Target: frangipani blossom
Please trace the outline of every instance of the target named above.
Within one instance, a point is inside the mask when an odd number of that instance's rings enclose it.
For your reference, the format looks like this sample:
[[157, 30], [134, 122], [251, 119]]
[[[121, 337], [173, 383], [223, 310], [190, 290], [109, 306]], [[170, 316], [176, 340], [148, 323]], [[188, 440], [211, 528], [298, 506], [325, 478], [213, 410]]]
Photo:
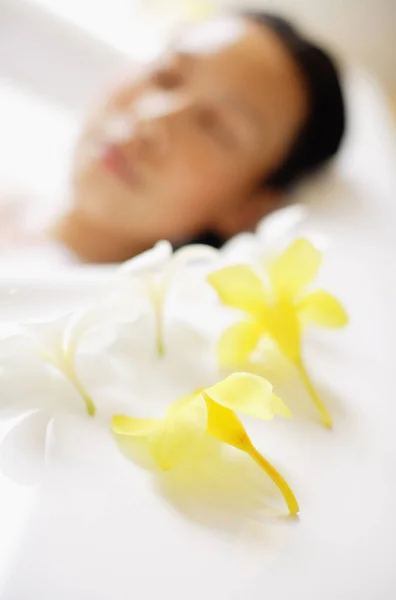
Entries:
[[263, 337], [268, 336], [275, 342], [280, 350], [297, 368], [314, 402], [320, 413], [323, 424], [328, 427], [332, 427], [332, 419], [326, 408], [320, 399], [309, 377], [302, 358], [302, 334], [304, 326], [311, 323], [330, 328], [336, 328], [346, 326], [348, 319], [345, 311], [337, 299], [324, 290], [307, 291], [306, 287], [314, 281], [322, 263], [322, 255], [307, 239], [299, 239], [294, 242], [281, 254], [270, 262], [264, 275], [247, 265], [237, 265], [224, 268], [209, 275], [208, 281], [217, 292], [224, 305], [246, 312], [246, 318], [224, 331], [218, 345], [218, 355], [221, 366], [234, 367], [245, 364]]
[[57, 421], [72, 418], [80, 419], [85, 413], [85, 405], [81, 400], [81, 396], [74, 385], [51, 363], [43, 359], [37, 348], [37, 343], [25, 335], [16, 335], [0, 340], [0, 416], [4, 433], [0, 440], [0, 471], [21, 483], [34, 484], [39, 481], [48, 457], [48, 450], [52, 448], [52, 438], [53, 424]]
[[204, 436], [208, 435], [246, 453], [265, 471], [278, 487], [284, 498], [291, 514], [296, 514], [300, 511], [297, 501], [287, 482], [253, 445], [236, 412], [264, 420], [270, 420], [277, 414], [290, 418], [290, 412], [281, 400], [273, 393], [271, 384], [261, 377], [244, 373], [236, 373], [213, 386], [185, 396], [169, 406], [163, 419], [142, 419], [125, 416], [114, 416], [112, 422], [113, 432], [119, 435], [146, 440], [155, 461], [162, 470], [169, 470], [174, 468], [192, 454]]
[[[203, 349], [204, 337], [182, 322], [174, 323], [170, 318], [169, 352], [165, 359], [159, 357], [155, 347], [155, 330], [153, 326], [151, 293], [161, 301], [166, 292], [165, 277], [172, 277], [179, 265], [196, 258], [214, 256], [216, 251], [208, 248], [186, 249], [173, 256], [171, 245], [164, 243], [121, 268], [108, 282], [109, 294], [104, 294], [92, 308], [83, 314], [71, 313], [51, 321], [29, 322], [15, 327], [21, 335], [0, 341], [0, 410], [4, 419], [18, 415], [1, 448], [11, 448], [7, 456], [14, 453], [13, 448], [21, 445], [21, 439], [26, 440], [25, 449], [40, 435], [44, 448], [47, 426], [56, 418], [72, 414], [78, 416], [83, 405], [91, 416], [95, 415], [97, 402], [101, 409], [101, 417], [105, 418], [119, 411], [130, 409], [129, 399], [131, 387], [144, 393], [151, 384], [154, 392], [156, 378], [169, 388], [169, 395], [175, 393], [182, 395], [198, 382], [213, 382], [213, 372], [203, 377], [199, 362], [201, 356], [206, 359]], [[121, 279], [140, 284], [129, 287], [118, 286]], [[204, 360], [215, 371], [216, 363], [214, 349], [210, 361]], [[95, 404], [85, 385], [95, 392]], [[119, 303], [112, 302], [117, 292]], [[142, 294], [139, 285], [148, 293]]]
[[22, 330], [36, 345], [37, 351], [42, 358], [61, 372], [69, 381], [74, 387], [85, 403], [89, 415], [94, 416], [96, 412], [95, 404], [85, 388], [78, 375], [76, 364], [76, 354], [79, 340], [81, 335], [87, 326], [93, 319], [94, 311], [86, 313], [84, 316], [69, 315], [63, 316], [54, 321], [46, 322], [37, 322], [25, 324], [21, 326]]
[[112, 336], [102, 345], [103, 353], [99, 358], [94, 354], [83, 353], [79, 362], [82, 374], [90, 390], [96, 389], [97, 363], [109, 365], [107, 378], [100, 376], [101, 383], [107, 381], [106, 388], [96, 390], [95, 398], [98, 405], [108, 414], [107, 406], [113, 406], [112, 414], [121, 410], [138, 416], [156, 414], [156, 411], [161, 411], [174, 399], [185, 395], [195, 388], [208, 386], [219, 379], [219, 371], [216, 354], [216, 339], [209, 340], [207, 335], [191, 323], [172, 319], [167, 322], [166, 351], [161, 357], [158, 353], [155, 342], [155, 332], [151, 315], [141, 315], [134, 321], [115, 323], [112, 328]]
[[[147, 299], [154, 312], [156, 347], [159, 356], [163, 356], [165, 352], [165, 326], [164, 321], [167, 295], [174, 280], [187, 264], [191, 267], [193, 263], [211, 263], [218, 258], [219, 252], [213, 248], [199, 244], [186, 246], [174, 252], [170, 243], [165, 241], [160, 241], [152, 249], [132, 259], [123, 265], [118, 274], [128, 281], [137, 284], [143, 292], [143, 296], [140, 300], [147, 305]], [[133, 300], [135, 303], [139, 292], [136, 288]], [[126, 290], [121, 290], [125, 302], [127, 298]], [[184, 270], [182, 275], [186, 276]]]
[[309, 224], [309, 211], [305, 205], [293, 204], [276, 210], [263, 218], [254, 232], [244, 232], [235, 236], [225, 243], [221, 250], [221, 266], [229, 266], [237, 264], [247, 264], [255, 266], [260, 270], [263, 265], [278, 255], [295, 240], [301, 238], [308, 238], [316, 246], [322, 249], [327, 246], [329, 241], [326, 235], [313, 229]]
[[[163, 408], [173, 399], [184, 395], [196, 387], [209, 385], [217, 380], [219, 376], [215, 345], [218, 335], [209, 336], [205, 328], [203, 315], [197, 318], [202, 303], [200, 293], [213, 294], [206, 284], [206, 276], [218, 261], [218, 250], [202, 245], [187, 246], [173, 253], [172, 246], [167, 242], [159, 242], [155, 247], [122, 265], [109, 280], [108, 293], [99, 299], [99, 303], [81, 323], [84, 327], [89, 319], [90, 330], [79, 345], [79, 370], [89, 390], [95, 390], [95, 402], [100, 408], [102, 415], [112, 407], [111, 413], [139, 409], [134, 403], [134, 398], [144, 398], [145, 405], [151, 405], [155, 408]], [[163, 390], [162, 405], [158, 407], [159, 389]]]
[[[111, 354], [107, 352], [108, 338], [112, 339], [116, 328], [112, 320], [113, 314], [110, 307], [103, 304], [83, 314], [69, 314], [52, 321], [35, 322], [19, 325], [19, 334], [0, 340], [0, 417], [3, 422], [4, 437], [0, 436], [0, 471], [23, 483], [38, 483], [48, 460], [62, 447], [63, 441], [74, 438], [74, 428], [95, 432], [103, 446], [103, 431], [109, 432], [109, 421], [114, 412], [126, 411], [131, 406], [123, 400], [128, 394], [118, 395], [119, 370], [115, 369]], [[96, 426], [86, 413], [93, 417], [97, 408], [99, 412]], [[131, 371], [132, 364], [121, 364], [121, 371]]]

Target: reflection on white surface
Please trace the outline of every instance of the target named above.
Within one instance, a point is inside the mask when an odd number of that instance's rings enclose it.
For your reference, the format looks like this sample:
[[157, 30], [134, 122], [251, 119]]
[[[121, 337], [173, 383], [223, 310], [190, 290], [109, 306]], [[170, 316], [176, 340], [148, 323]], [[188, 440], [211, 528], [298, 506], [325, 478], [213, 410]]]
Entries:
[[[1, 500], [0, 523], [1, 536], [0, 551], [0, 594], [3, 598], [4, 586], [8, 573], [12, 565], [14, 559], [18, 555], [27, 524], [29, 524], [33, 508], [37, 499], [38, 489], [34, 487], [30, 487], [14, 482], [0, 472], [0, 496]], [[0, 440], [6, 434], [10, 426], [6, 421], [0, 424]]]

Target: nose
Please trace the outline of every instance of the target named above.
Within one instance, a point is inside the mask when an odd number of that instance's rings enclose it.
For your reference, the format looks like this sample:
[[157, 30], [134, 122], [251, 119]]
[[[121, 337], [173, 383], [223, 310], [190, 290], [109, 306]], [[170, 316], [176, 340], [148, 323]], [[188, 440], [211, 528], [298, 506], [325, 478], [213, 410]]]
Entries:
[[174, 122], [176, 117], [188, 109], [192, 103], [190, 98], [185, 94], [155, 91], [143, 94], [133, 105], [131, 109], [131, 114], [135, 124], [135, 134], [139, 145], [148, 146], [156, 150], [156, 154], [164, 154], [168, 148], [171, 141]]
[[137, 100], [135, 102], [131, 110], [138, 121], [148, 121], [176, 114], [186, 109], [189, 104], [191, 104], [191, 99], [185, 94], [174, 92], [152, 91], [144, 94]]
[[163, 154], [169, 146], [174, 126], [175, 117], [188, 109], [192, 102], [188, 95], [172, 92], [150, 91], [143, 94], [131, 104], [129, 108], [111, 115], [104, 125], [104, 134], [109, 141], [127, 146], [131, 143], [142, 152], [148, 147], [157, 154]]

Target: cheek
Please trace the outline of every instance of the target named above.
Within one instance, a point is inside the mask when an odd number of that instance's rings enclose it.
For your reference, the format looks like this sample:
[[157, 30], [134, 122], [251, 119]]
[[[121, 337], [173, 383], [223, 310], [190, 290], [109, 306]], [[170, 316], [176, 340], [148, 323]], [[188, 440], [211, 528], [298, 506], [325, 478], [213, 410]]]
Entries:
[[163, 176], [158, 179], [158, 183], [163, 189], [172, 190], [175, 203], [179, 204], [181, 210], [184, 205], [188, 206], [194, 204], [197, 215], [216, 210], [217, 206], [221, 205], [241, 194], [246, 184], [246, 174], [238, 161], [224, 153], [196, 145], [174, 155], [163, 170]]
[[90, 217], [93, 221], [104, 224], [111, 229], [122, 229], [125, 221], [125, 214], [130, 203], [128, 195], [123, 186], [104, 172], [100, 166], [91, 163], [91, 165], [82, 167], [76, 166], [73, 174], [72, 181], [74, 197], [73, 200], [76, 207]]
[[180, 238], [197, 235], [203, 231], [210, 228], [215, 217], [221, 212], [226, 211], [228, 206], [233, 202], [233, 198], [238, 196], [237, 187], [231, 179], [221, 170], [212, 166], [191, 167], [188, 163], [184, 163], [172, 169], [168, 169], [158, 181], [148, 198], [153, 210], [148, 212], [153, 228], [163, 236]]
[[180, 138], [173, 140], [171, 151], [164, 159], [150, 168], [143, 186], [139, 191], [126, 189], [125, 185], [116, 180], [100, 166], [90, 161], [87, 150], [88, 144], [85, 138], [77, 149], [73, 178], [76, 204], [94, 220], [121, 232], [133, 232], [155, 238], [165, 237], [174, 238], [192, 236], [209, 227], [213, 219], [243, 193], [247, 184], [246, 166], [231, 154], [216, 147], [212, 142], [190, 132], [189, 136], [180, 134]]

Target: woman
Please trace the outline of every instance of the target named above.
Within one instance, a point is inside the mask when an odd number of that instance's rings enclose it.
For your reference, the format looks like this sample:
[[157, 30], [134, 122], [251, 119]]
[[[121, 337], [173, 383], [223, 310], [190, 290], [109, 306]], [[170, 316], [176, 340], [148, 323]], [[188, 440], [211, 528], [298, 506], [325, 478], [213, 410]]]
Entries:
[[301, 36], [299, 32], [282, 19], [266, 14], [251, 13], [218, 19], [183, 30], [157, 65], [116, 89], [91, 118], [77, 143], [72, 172], [72, 195], [70, 208], [51, 231], [51, 235], [81, 260], [89, 262], [118, 262], [129, 258], [152, 246], [158, 239], [168, 239], [176, 245], [198, 238], [218, 243], [241, 231], [252, 229], [263, 216], [280, 204], [283, 191], [301, 177], [319, 167], [335, 154], [339, 147], [345, 127], [344, 107], [337, 68], [325, 52]]

